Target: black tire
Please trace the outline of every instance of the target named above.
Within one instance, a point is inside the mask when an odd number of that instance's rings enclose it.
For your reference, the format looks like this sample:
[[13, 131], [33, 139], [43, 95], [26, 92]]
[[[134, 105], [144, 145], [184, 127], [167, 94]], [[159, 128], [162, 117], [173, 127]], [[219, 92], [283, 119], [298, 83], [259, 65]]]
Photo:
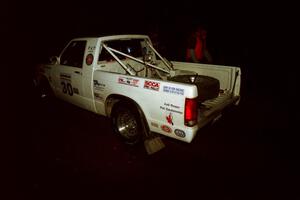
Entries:
[[132, 145], [139, 143], [142, 139], [144, 135], [143, 121], [136, 107], [136, 106], [131, 103], [123, 102], [122, 101], [115, 104], [113, 108], [111, 116], [112, 120], [112, 124], [114, 132], [118, 134], [125, 142], [126, 143]]
[[[198, 99], [200, 102], [204, 102], [205, 100], [212, 99], [218, 97], [220, 90], [220, 83], [218, 79], [208, 76], [200, 75], [194, 76], [196, 75], [179, 75], [174, 77], [173, 77], [169, 80], [173, 81], [178, 82], [195, 84], [197, 86], [198, 92]], [[194, 82], [191, 81], [191, 77], [195, 77]]]
[[42, 100], [45, 99], [49, 100], [47, 99], [52, 99], [54, 95], [50, 85], [48, 81], [49, 80], [47, 80], [43, 78], [39, 82], [35, 81], [35, 86], [36, 94], [38, 98], [38, 99]]

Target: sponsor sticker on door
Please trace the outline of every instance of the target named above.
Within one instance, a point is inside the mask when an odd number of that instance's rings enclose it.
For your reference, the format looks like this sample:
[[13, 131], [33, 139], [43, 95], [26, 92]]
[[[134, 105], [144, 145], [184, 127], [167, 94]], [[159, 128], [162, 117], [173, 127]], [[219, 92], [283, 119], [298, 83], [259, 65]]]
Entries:
[[136, 87], [138, 87], [139, 79], [135, 79], [130, 77], [119, 77], [118, 79], [118, 83], [121, 84], [128, 85]]

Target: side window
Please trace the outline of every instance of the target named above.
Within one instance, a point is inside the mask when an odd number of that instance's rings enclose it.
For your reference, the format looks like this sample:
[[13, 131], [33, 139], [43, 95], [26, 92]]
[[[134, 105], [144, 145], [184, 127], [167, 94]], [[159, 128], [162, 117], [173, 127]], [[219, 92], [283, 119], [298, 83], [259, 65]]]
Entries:
[[104, 48], [102, 48], [98, 61], [108, 61], [106, 62], [114, 61], [114, 59], [112, 55]]
[[[114, 40], [105, 42], [106, 45], [112, 48], [134, 57], [142, 57], [142, 48], [141, 44], [142, 40], [140, 39], [132, 39], [130, 40]], [[103, 48], [99, 57], [99, 60], [97, 61], [114, 61], [115, 59], [111, 56], [107, 50]], [[125, 59], [127, 57], [115, 53], [116, 56], [121, 60]]]
[[70, 43], [70, 44], [65, 50], [62, 55], [60, 60], [60, 64], [70, 66], [81, 68], [82, 68], [83, 59], [86, 45], [86, 41], [74, 41]]

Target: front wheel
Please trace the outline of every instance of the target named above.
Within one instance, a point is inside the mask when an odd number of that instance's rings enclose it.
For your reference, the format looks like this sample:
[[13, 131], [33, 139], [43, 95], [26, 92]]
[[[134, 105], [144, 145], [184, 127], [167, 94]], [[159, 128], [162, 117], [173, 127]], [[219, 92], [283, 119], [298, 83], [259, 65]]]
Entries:
[[35, 96], [36, 96], [38, 100], [42, 100], [43, 101], [52, 99], [54, 96], [54, 94], [49, 83], [45, 78], [42, 78], [39, 80], [34, 79], [33, 81]]
[[112, 123], [114, 131], [115, 132], [122, 137], [127, 144], [135, 144], [141, 141], [142, 138], [144, 134], [144, 131], [141, 117], [136, 107], [133, 105], [129, 103], [123, 102], [118, 102], [114, 107], [112, 111]]

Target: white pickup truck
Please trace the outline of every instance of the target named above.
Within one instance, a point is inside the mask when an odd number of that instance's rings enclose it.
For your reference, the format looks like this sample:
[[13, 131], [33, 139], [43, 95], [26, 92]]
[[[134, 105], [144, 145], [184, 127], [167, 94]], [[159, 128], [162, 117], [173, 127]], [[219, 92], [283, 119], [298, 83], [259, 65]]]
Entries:
[[127, 143], [137, 143], [149, 133], [157, 133], [189, 143], [193, 140], [199, 129], [219, 116], [226, 106], [238, 104], [240, 97], [241, 71], [239, 67], [169, 61], [164, 58], [153, 48], [150, 38], [145, 35], [115, 35], [102, 37], [84, 38], [78, 38], [71, 40], [58, 57], [52, 57], [51, 62], [47, 64], [42, 64], [37, 67], [35, 82], [43, 96], [53, 94], [57, 97], [80, 107], [98, 114], [111, 117], [114, 131], [122, 136]]

